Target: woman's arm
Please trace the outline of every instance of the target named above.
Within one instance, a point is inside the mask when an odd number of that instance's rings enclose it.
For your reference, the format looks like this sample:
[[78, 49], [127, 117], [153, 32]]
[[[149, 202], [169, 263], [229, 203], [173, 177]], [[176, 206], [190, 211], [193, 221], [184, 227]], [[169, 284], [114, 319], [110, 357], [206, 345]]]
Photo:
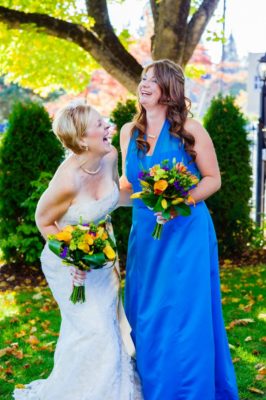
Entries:
[[58, 233], [59, 229], [57, 223], [60, 218], [67, 210], [76, 193], [76, 189], [72, 183], [71, 185], [71, 178], [66, 179], [60, 178], [60, 173], [58, 176], [54, 176], [47, 189], [43, 194], [38, 202], [35, 214], [35, 218], [36, 224], [40, 232], [46, 241], [48, 234], [54, 234]]
[[202, 178], [198, 185], [193, 189], [190, 192], [191, 195], [196, 202], [206, 199], [220, 189], [221, 185], [221, 177], [217, 159], [213, 143], [208, 133], [200, 123], [196, 120], [190, 119], [185, 123], [185, 129], [194, 136], [195, 140], [195, 144], [194, 149], [197, 153], [196, 158], [196, 164], [201, 174]]
[[132, 126], [132, 123], [127, 123], [121, 128], [120, 137], [120, 145], [122, 157], [122, 175], [119, 180], [120, 186], [120, 197], [119, 201], [118, 206], [132, 206], [132, 199], [130, 199], [130, 197], [133, 191], [132, 190], [132, 186], [129, 182], [126, 177], [125, 170], [125, 161], [128, 147], [130, 139], [130, 134]]

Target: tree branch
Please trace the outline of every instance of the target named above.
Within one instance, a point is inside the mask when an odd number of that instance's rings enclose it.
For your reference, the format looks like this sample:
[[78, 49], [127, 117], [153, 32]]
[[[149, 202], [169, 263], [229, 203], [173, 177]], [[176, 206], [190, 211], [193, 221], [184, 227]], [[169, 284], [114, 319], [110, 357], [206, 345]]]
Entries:
[[128, 67], [132, 67], [137, 70], [140, 76], [142, 68], [141, 69], [135, 58], [126, 50], [116, 35], [110, 22], [107, 4], [106, 0], [86, 0], [86, 5], [89, 16], [93, 17], [95, 21], [95, 24], [93, 28], [94, 31], [100, 39], [111, 52], [115, 56], [119, 59], [121, 63]]
[[183, 58], [183, 63], [184, 65], [188, 62], [192, 55], [195, 48], [199, 41], [219, 2], [219, 0], [203, 0], [202, 4], [194, 14], [189, 22], [186, 37], [186, 41], [184, 53]]
[[43, 14], [37, 13], [26, 13], [0, 6], [0, 21], [6, 23], [11, 29], [23, 29], [23, 25], [28, 24], [34, 24], [37, 30], [62, 39], [75, 43], [86, 51], [90, 53], [95, 60], [101, 64], [104, 68], [127, 88], [134, 93], [142, 70], [141, 66], [124, 48], [124, 58], [118, 58], [116, 54], [104, 43], [93, 32], [88, 30], [82, 25], [72, 23]]

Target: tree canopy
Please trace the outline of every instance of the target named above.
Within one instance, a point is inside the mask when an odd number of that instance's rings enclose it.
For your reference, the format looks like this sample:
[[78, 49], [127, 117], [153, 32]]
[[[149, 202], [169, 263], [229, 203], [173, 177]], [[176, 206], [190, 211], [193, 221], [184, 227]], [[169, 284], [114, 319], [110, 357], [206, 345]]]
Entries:
[[[1, 74], [5, 75], [7, 80], [35, 90], [43, 95], [60, 88], [67, 90], [79, 90], [84, 89], [93, 70], [98, 67], [102, 67], [130, 91], [134, 93], [143, 67], [128, 50], [127, 43], [128, 32], [125, 30], [118, 36], [110, 21], [108, 10], [107, 0], [44, 0], [40, 2], [36, 0], [0, 0], [0, 40]], [[184, 67], [189, 60], [220, 0], [150, 0], [154, 29], [154, 33], [151, 39], [151, 47], [153, 59], [170, 58]]]

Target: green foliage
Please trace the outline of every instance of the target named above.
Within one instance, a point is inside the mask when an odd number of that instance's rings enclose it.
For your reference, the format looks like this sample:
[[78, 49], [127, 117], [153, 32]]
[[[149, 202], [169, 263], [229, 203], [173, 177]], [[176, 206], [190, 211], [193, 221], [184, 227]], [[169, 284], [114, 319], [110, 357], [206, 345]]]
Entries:
[[119, 166], [119, 174], [121, 175], [122, 172], [121, 167], [121, 152], [119, 143], [120, 141], [120, 131], [122, 127], [124, 124], [133, 120], [133, 118], [137, 111], [136, 105], [136, 101], [132, 99], [128, 99], [125, 103], [119, 102], [117, 104], [115, 108], [112, 112], [110, 116], [110, 121], [116, 125], [117, 133], [113, 136], [112, 143], [116, 148], [118, 150], [119, 158], [118, 164]]
[[233, 97], [229, 96], [223, 98], [220, 96], [213, 100], [204, 118], [204, 125], [212, 138], [216, 150], [222, 178], [222, 189], [208, 199], [207, 203], [211, 211], [217, 233], [220, 251], [221, 255], [228, 257], [235, 255], [240, 255], [252, 239], [253, 231], [252, 222], [250, 218], [251, 204], [251, 181], [252, 171], [250, 163], [250, 143], [247, 137], [247, 133], [245, 129], [246, 121], [243, 115], [235, 104]]
[[39, 257], [44, 244], [44, 242], [36, 226], [35, 219], [35, 212], [37, 204], [42, 194], [46, 189], [52, 177], [52, 173], [42, 172], [40, 175], [39, 179], [31, 182], [31, 191], [29, 196], [21, 205], [25, 210], [23, 219], [20, 225], [17, 226], [16, 232], [10, 234], [6, 240], [3, 240], [3, 244], [4, 248], [11, 248], [15, 247], [20, 261], [25, 263], [34, 265], [39, 264]]
[[[63, 158], [64, 151], [60, 143], [51, 131], [51, 122], [48, 114], [44, 108], [37, 103], [29, 103], [17, 103], [14, 107], [9, 119], [9, 127], [1, 142], [0, 153], [0, 190], [1, 194], [0, 207], [0, 246], [3, 252], [5, 260], [10, 263], [25, 263], [29, 262], [29, 258], [33, 257], [30, 249], [33, 244], [32, 238], [35, 234], [37, 230], [33, 227], [32, 214], [33, 205], [30, 202], [37, 200], [32, 193], [32, 186], [31, 182], [39, 178], [41, 172], [44, 171], [54, 173], [58, 165]], [[23, 236], [24, 237], [23, 244], [18, 240]], [[28, 250], [30, 255], [25, 257]]]
[[[123, 208], [122, 207], [112, 213], [112, 220], [117, 243], [118, 251], [121, 261], [121, 266], [124, 267], [127, 250], [127, 246], [129, 233], [131, 224], [132, 212], [131, 208], [127, 207]], [[116, 125], [117, 129], [117, 134], [113, 136], [112, 144], [117, 148], [118, 152], [118, 161], [119, 175], [123, 174], [122, 173], [121, 166], [121, 152], [119, 144], [120, 132], [121, 129], [124, 124], [131, 121], [136, 113], [136, 104], [135, 100], [129, 99], [124, 103], [118, 102], [114, 110], [112, 111], [110, 121]]]
[[[8, 29], [5, 25], [0, 23], [0, 52], [3, 56], [1, 62], [0, 71], [0, 75], [5, 75], [5, 81], [8, 83], [12, 82], [31, 89], [45, 98], [50, 93], [62, 89], [69, 91], [80, 92], [87, 85], [93, 71], [99, 67], [93, 58], [84, 50], [76, 44], [38, 32], [31, 26], [27, 29], [20, 30], [12, 29]], [[67, 53], [67, 62], [65, 62], [66, 58]]]

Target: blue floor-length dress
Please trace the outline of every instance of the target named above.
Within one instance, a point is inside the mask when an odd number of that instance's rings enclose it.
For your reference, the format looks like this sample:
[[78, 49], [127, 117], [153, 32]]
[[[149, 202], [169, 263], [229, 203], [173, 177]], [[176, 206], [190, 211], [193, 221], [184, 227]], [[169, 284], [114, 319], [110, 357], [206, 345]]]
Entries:
[[[192, 214], [187, 217], [179, 216], [165, 224], [161, 240], [153, 240], [152, 233], [155, 223], [155, 216], [144, 204], [141, 200], [137, 199], [133, 203], [133, 222], [130, 235], [127, 260], [125, 304], [127, 316], [132, 327], [132, 335], [137, 351], [137, 366], [142, 382], [145, 400], [238, 400], [238, 395], [236, 381], [222, 315], [217, 247], [217, 240], [211, 217], [203, 200], [191, 208]], [[170, 122], [166, 120], [161, 131], [152, 156], [148, 156], [138, 151], [136, 145], [136, 131], [130, 141], [126, 159], [126, 176], [133, 186], [134, 192], [141, 190], [138, 177], [141, 167], [148, 168], [163, 160], [175, 157], [177, 161], [183, 161], [193, 173], [198, 172], [196, 165], [190, 162], [190, 157], [185, 151], [181, 140], [169, 134]]]

